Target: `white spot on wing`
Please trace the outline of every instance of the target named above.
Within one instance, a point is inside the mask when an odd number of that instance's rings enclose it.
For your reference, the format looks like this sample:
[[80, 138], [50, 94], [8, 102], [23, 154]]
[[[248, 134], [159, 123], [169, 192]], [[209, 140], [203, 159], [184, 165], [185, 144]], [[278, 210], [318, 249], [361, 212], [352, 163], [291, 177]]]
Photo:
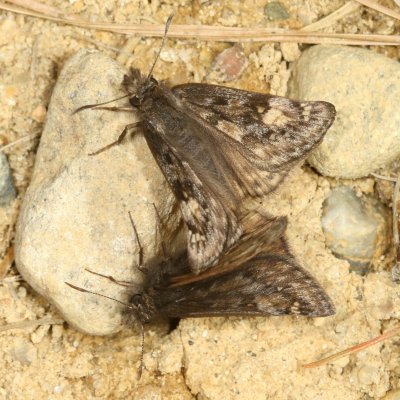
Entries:
[[219, 122], [218, 120], [217, 128], [234, 139], [235, 140], [239, 142], [241, 142], [242, 138], [245, 133], [245, 132], [236, 125], [225, 120], [220, 120]]
[[280, 110], [276, 108], [272, 108], [265, 112], [262, 116], [262, 120], [264, 124], [268, 125], [272, 125], [276, 126], [281, 127], [286, 125], [288, 121], [288, 117]]

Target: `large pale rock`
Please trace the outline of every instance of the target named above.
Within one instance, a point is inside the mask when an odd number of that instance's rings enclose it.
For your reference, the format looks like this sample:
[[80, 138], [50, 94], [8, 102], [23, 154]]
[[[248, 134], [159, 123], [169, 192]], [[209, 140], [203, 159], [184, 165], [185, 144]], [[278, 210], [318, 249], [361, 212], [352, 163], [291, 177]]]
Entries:
[[96, 156], [87, 155], [115, 140], [126, 124], [135, 121], [134, 113], [99, 110], [86, 110], [73, 115], [73, 111], [81, 105], [103, 102], [123, 95], [120, 88], [124, 70], [110, 58], [96, 51], [81, 51], [68, 61], [61, 73], [53, 93], [44, 130], [42, 136], [31, 183], [24, 199], [18, 223], [15, 248], [17, 266], [21, 274], [33, 288], [57, 306], [67, 321], [79, 329], [92, 334], [108, 334], [119, 330], [123, 322], [121, 318], [121, 304], [92, 294], [79, 292], [66, 285], [66, 282], [125, 301], [129, 294], [127, 289], [87, 272], [85, 268], [120, 279], [139, 282], [142, 276], [136, 267], [138, 263], [138, 247], [128, 215], [131, 211], [145, 254], [145, 261], [153, 258], [159, 250], [160, 240], [155, 241], [157, 222], [153, 202], [157, 207], [165, 228], [161, 235], [167, 243], [175, 243], [174, 236], [179, 222], [174, 199], [140, 131], [120, 144]]
[[363, 177], [380, 168], [388, 165], [400, 155], [400, 111], [399, 107], [400, 89], [400, 63], [372, 51], [351, 47], [327, 45], [317, 45], [305, 51], [294, 67], [292, 80], [289, 85], [289, 96], [306, 100], [325, 100], [334, 104], [338, 114], [333, 125], [329, 130], [320, 146], [313, 152], [308, 160], [322, 175], [344, 178], [354, 178]]

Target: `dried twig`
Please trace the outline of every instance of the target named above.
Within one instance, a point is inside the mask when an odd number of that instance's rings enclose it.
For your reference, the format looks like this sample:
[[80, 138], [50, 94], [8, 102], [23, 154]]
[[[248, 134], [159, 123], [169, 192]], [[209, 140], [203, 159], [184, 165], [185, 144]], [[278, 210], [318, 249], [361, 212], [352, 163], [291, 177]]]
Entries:
[[[219, 27], [204, 25], [172, 25], [169, 31], [169, 37], [174, 38], [194, 38], [198, 40], [226, 41], [237, 42], [282, 42], [339, 44], [356, 45], [400, 45], [400, 36], [392, 35], [354, 34], [314, 33], [303, 31], [294, 31], [278, 29], [253, 28], [233, 27]], [[58, 22], [86, 28], [113, 32], [123, 34], [127, 34], [152, 37], [162, 37], [164, 33], [165, 24], [156, 25], [148, 24], [134, 24], [126, 25], [122, 24], [100, 23], [92, 23], [70, 15], [63, 17], [46, 14], [13, 5], [0, 2], [0, 9], [34, 17], [42, 18]], [[24, 6], [29, 7], [29, 3]]]
[[400, 334], [400, 326], [388, 331], [381, 335], [365, 342], [356, 345], [333, 355], [314, 362], [302, 365], [303, 368], [313, 368], [321, 366], [330, 363], [347, 355], [356, 353], [362, 350], [380, 342], [388, 339], [399, 334]]
[[26, 141], [35, 137], [41, 132], [39, 131], [32, 133], [21, 137], [12, 142], [8, 143], [8, 144], [1, 147], [0, 148], [0, 152], [3, 152], [11, 147], [15, 146], [24, 141]]
[[14, 329], [25, 329], [42, 325], [59, 325], [64, 323], [64, 320], [60, 318], [52, 318], [46, 317], [39, 319], [36, 320], [22, 321], [1, 326], [0, 327], [0, 332], [3, 332]]

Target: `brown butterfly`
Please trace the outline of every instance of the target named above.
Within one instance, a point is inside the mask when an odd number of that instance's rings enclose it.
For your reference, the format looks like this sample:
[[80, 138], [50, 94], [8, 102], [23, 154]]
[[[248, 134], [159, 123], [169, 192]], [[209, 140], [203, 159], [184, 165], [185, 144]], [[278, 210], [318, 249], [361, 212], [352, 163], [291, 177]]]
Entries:
[[[237, 241], [243, 229], [238, 220], [241, 200], [247, 196], [254, 197], [268, 194], [278, 186], [295, 164], [306, 158], [310, 151], [319, 144], [335, 118], [335, 109], [332, 104], [320, 101], [297, 101], [282, 97], [207, 84], [185, 84], [170, 88], [164, 83], [158, 83], [151, 75], [158, 56], [146, 78], [138, 69], [133, 69], [124, 78], [122, 85], [131, 106], [139, 112], [141, 117], [140, 125], [151, 151], [177, 199], [188, 230], [187, 244], [189, 265], [194, 273], [199, 273], [218, 263], [223, 253]], [[103, 148], [95, 154], [121, 142], [128, 132], [137, 127], [138, 123], [127, 126], [115, 142]], [[108, 103], [83, 106], [76, 111], [103, 105]], [[160, 54], [171, 20], [171, 16], [167, 23]], [[119, 107], [97, 107], [115, 110]]]
[[[146, 280], [144, 286], [136, 287], [132, 284], [115, 280], [114, 278], [90, 271], [95, 274], [131, 288], [132, 292], [127, 303], [116, 300], [124, 304], [128, 322], [135, 324], [139, 320], [142, 326], [160, 317], [179, 317], [256, 316], [278, 315], [289, 314], [317, 317], [329, 316], [335, 313], [334, 305], [324, 290], [312, 276], [301, 267], [289, 250], [284, 234], [287, 222], [285, 218], [273, 218], [250, 212], [241, 222], [245, 231], [237, 242], [222, 258], [217, 266], [197, 276], [190, 272], [186, 254], [173, 262], [167, 261], [149, 268], [145, 274]], [[110, 299], [110, 297], [66, 283], [79, 291], [93, 293]]]

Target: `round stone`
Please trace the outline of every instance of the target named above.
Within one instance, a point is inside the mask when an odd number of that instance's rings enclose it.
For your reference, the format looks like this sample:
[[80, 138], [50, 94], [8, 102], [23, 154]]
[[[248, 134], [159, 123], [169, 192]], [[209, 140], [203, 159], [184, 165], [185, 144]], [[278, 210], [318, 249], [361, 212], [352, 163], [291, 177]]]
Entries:
[[334, 104], [337, 111], [336, 119], [320, 146], [313, 152], [307, 161], [323, 175], [344, 178], [356, 178], [363, 177], [380, 168], [388, 165], [400, 156], [400, 116], [398, 102], [400, 95], [400, 63], [372, 51], [351, 47], [328, 45], [317, 45], [305, 51], [295, 65], [289, 87], [289, 93], [291, 97], [307, 100], [325, 100]]

